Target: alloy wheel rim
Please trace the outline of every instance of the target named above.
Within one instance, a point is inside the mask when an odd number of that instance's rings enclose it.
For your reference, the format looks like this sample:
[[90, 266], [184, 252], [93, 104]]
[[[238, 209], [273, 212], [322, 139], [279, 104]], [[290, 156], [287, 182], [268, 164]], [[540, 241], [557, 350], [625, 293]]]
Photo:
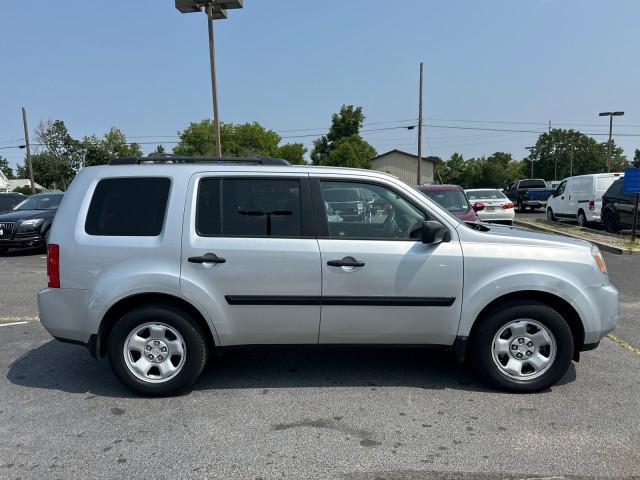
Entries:
[[186, 358], [186, 346], [183, 338], [176, 329], [164, 323], [158, 322], [150, 322], [135, 327], [129, 334], [124, 343], [123, 353], [126, 366], [133, 375], [144, 382], [153, 383], [164, 383], [175, 377], [183, 369]]
[[502, 375], [515, 380], [530, 380], [540, 377], [549, 370], [555, 361], [557, 350], [557, 344], [553, 333], [545, 326], [536, 320], [528, 319], [518, 319], [505, 324], [494, 336], [492, 346], [492, 360]]

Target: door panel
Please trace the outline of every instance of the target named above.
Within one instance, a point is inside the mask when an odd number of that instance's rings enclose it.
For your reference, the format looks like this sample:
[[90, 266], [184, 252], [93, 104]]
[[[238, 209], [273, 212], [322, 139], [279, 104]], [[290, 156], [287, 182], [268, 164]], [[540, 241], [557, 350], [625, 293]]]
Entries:
[[[211, 317], [222, 345], [257, 344], [317, 343], [320, 315], [321, 276], [319, 247], [309, 224], [311, 204], [307, 178], [299, 178], [283, 175], [282, 179], [271, 177], [234, 178], [226, 173], [197, 174], [191, 179], [189, 195], [183, 229], [181, 290], [205, 309]], [[206, 254], [214, 254], [225, 263], [201, 262]]]
[[[458, 329], [462, 299], [462, 254], [459, 242], [453, 241], [429, 246], [415, 241], [324, 240], [319, 240], [322, 259], [323, 283], [323, 301], [319, 343], [385, 343], [408, 344], [453, 344]], [[362, 267], [329, 267], [326, 262], [350, 256], [366, 264]]]

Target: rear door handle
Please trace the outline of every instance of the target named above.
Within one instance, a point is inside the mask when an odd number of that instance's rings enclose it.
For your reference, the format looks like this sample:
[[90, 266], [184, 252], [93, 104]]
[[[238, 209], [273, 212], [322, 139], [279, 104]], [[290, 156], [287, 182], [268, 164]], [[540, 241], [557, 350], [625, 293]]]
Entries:
[[219, 257], [214, 253], [206, 253], [205, 255], [201, 256], [189, 257], [188, 260], [191, 263], [203, 264], [204, 263], [213, 263], [217, 264], [226, 263], [226, 258]]
[[365, 262], [358, 261], [352, 257], [345, 257], [340, 260], [331, 260], [327, 262], [327, 266], [340, 267], [361, 267], [365, 266]]

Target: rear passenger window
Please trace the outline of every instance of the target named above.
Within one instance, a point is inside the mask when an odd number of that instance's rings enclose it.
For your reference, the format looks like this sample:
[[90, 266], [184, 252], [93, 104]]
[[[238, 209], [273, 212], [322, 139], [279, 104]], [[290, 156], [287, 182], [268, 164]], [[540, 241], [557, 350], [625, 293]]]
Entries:
[[100, 236], [157, 236], [161, 233], [164, 221], [170, 186], [170, 180], [166, 178], [154, 178], [122, 178], [104, 179], [99, 182], [95, 190], [89, 209], [85, 225], [86, 234]]
[[202, 236], [217, 236], [262, 237], [268, 236], [281, 237], [302, 237], [300, 180], [274, 179], [203, 179], [200, 183], [196, 220], [197, 233]]

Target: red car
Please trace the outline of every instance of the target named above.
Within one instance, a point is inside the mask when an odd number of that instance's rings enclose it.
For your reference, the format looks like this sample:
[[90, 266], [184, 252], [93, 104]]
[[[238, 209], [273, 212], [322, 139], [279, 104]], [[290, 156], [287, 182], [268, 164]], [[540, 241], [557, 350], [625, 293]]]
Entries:
[[479, 221], [476, 211], [483, 210], [485, 205], [478, 203], [471, 205], [462, 187], [455, 185], [446, 184], [442, 185], [423, 185], [416, 187], [419, 191], [452, 213], [461, 220], [465, 222], [472, 222]]

